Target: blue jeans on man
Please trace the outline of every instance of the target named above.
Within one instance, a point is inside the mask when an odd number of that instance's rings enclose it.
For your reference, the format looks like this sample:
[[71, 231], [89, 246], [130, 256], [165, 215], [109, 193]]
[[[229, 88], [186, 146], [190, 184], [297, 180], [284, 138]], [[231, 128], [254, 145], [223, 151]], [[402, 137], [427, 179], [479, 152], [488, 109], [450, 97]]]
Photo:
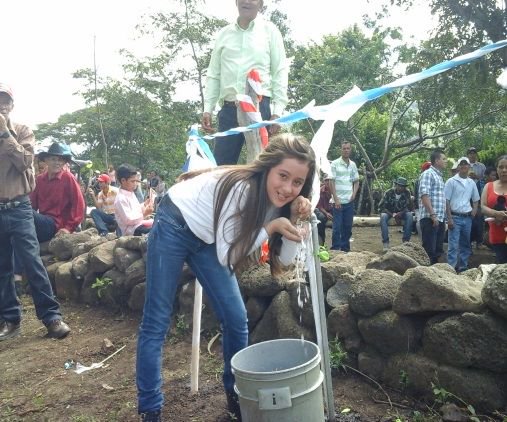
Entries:
[[107, 235], [109, 232], [108, 226], [116, 226], [116, 220], [114, 214], [108, 214], [103, 211], [96, 208], [91, 211], [90, 215], [93, 220], [98, 232], [102, 236]]
[[[213, 152], [217, 165], [226, 165], [237, 164], [245, 139], [243, 134], [237, 134], [224, 137], [219, 137], [215, 138], [215, 144]], [[218, 114], [218, 127], [219, 133], [239, 126], [237, 115], [237, 109], [235, 103], [225, 103]], [[264, 96], [259, 104], [259, 110], [263, 119], [268, 121], [271, 117], [270, 104], [270, 98], [265, 96]]]
[[[403, 222], [403, 232], [402, 241], [406, 242], [410, 241], [412, 232], [413, 224], [413, 217], [412, 212], [408, 211], [403, 211], [405, 212], [398, 213], [399, 217]], [[385, 213], [381, 213], [380, 222], [381, 227], [382, 241], [384, 244], [389, 243], [389, 238], [388, 221], [392, 218], [392, 214]]]
[[[32, 209], [33, 220], [35, 227], [35, 231], [39, 244], [51, 240], [55, 235], [57, 231], [55, 221], [50, 217], [42, 214]], [[16, 251], [14, 249], [13, 260], [14, 274], [22, 275], [25, 271], [25, 270], [20, 258], [17, 255]]]
[[54, 297], [50, 282], [45, 268], [40, 257], [39, 242], [36, 235], [33, 213], [28, 197], [25, 202], [14, 208], [0, 210], [0, 318], [11, 323], [19, 323], [21, 319], [21, 306], [17, 298], [13, 277], [13, 265], [12, 260], [13, 252], [23, 267], [26, 273], [37, 316], [45, 325], [49, 325], [53, 321], [62, 319], [59, 305]]
[[443, 249], [443, 245], [445, 233], [445, 225], [442, 221], [436, 226], [434, 226], [431, 218], [425, 217], [420, 220], [421, 233], [422, 245], [428, 255], [430, 259], [430, 263], [434, 264], [438, 262], [440, 256], [444, 253]]
[[354, 212], [354, 202], [350, 202], [346, 204], [341, 204], [340, 208], [333, 207], [332, 211], [333, 213], [332, 242], [331, 250], [341, 250], [345, 252], [350, 252], [350, 239], [352, 235], [352, 231]]
[[457, 270], [458, 273], [468, 269], [468, 260], [471, 254], [472, 254], [470, 236], [471, 236], [472, 218], [471, 216], [466, 216], [452, 215], [452, 220], [454, 225], [453, 228], [448, 230], [448, 264]]
[[186, 223], [177, 208], [166, 195], [161, 201], [148, 241], [145, 300], [143, 316], [139, 331], [137, 350], [137, 371], [138, 409], [139, 413], [159, 411], [163, 404], [161, 369], [163, 347], [167, 332], [170, 327], [174, 303], [184, 262], [190, 266], [211, 302], [214, 310], [222, 325], [224, 370], [223, 380], [226, 393], [233, 393], [234, 377], [232, 373], [230, 361], [234, 354], [248, 345], [247, 313], [235, 275], [218, 261], [215, 244], [207, 244], [195, 236]]

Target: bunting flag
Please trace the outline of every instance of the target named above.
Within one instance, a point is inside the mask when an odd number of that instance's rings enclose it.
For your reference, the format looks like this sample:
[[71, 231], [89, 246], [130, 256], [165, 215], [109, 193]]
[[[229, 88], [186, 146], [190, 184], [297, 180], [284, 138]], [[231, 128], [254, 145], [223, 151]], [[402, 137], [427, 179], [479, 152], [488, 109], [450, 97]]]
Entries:
[[[503, 40], [482, 47], [474, 51], [443, 62], [417, 73], [404, 76], [390, 83], [377, 88], [364, 91], [355, 86], [342, 97], [330, 104], [318, 106], [312, 101], [302, 109], [270, 121], [259, 121], [252, 124], [205, 136], [204, 139], [210, 139], [248, 132], [274, 124], [284, 125], [294, 123], [301, 120], [310, 118], [324, 121], [312, 140], [311, 145], [316, 155], [318, 167], [325, 173], [330, 174], [330, 165], [327, 155], [331, 143], [334, 126], [337, 120], [346, 121], [366, 103], [376, 99], [399, 88], [405, 87], [465, 64], [471, 63], [485, 55], [507, 46], [507, 40]], [[315, 208], [318, 199], [319, 186], [318, 179], [318, 173], [313, 183], [313, 195], [312, 204]], [[496, 81], [505, 88], [507, 81], [506, 71], [504, 71]]]
[[[261, 80], [258, 72], [253, 68], [247, 75], [246, 81], [245, 94], [237, 94], [236, 97], [238, 106], [237, 113], [238, 124], [246, 126], [252, 123], [261, 122], [262, 118], [261, 114], [259, 110], [259, 105], [262, 99], [262, 89]], [[244, 133], [247, 154], [246, 161], [251, 163], [266, 146], [268, 142], [268, 135], [266, 127], [260, 127], [260, 128], [250, 131]]]
[[217, 167], [216, 161], [207, 143], [200, 137], [197, 123], [191, 126], [189, 133], [189, 137], [186, 145], [187, 159], [182, 168], [183, 172], [213, 167]]
[[297, 122], [304, 119], [311, 118], [315, 120], [325, 120], [330, 119], [335, 121], [339, 120], [346, 121], [367, 102], [378, 98], [399, 88], [410, 85], [454, 68], [474, 61], [485, 55], [507, 46], [507, 40], [503, 40], [482, 47], [474, 51], [443, 62], [433, 66], [420, 72], [402, 77], [388, 84], [370, 90], [362, 91], [355, 87], [342, 97], [329, 105], [315, 106], [313, 101], [304, 108], [271, 121], [262, 121], [254, 123], [245, 127], [238, 127], [225, 131], [205, 136], [204, 139], [209, 139], [247, 132], [247, 131], [275, 124], [283, 125]]

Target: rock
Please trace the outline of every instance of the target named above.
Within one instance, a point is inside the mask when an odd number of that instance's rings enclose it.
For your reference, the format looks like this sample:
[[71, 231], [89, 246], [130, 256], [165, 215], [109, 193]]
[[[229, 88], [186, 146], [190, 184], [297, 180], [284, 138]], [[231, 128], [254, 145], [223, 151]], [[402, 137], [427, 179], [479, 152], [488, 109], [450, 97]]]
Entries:
[[48, 247], [49, 251], [59, 259], [64, 261], [70, 259], [72, 256], [72, 252], [75, 246], [79, 244], [88, 241], [92, 236], [97, 234], [96, 229], [89, 229], [84, 231], [70, 234], [62, 234], [55, 237], [50, 241]]
[[328, 289], [326, 296], [326, 301], [328, 305], [332, 308], [338, 307], [343, 304], [348, 304], [350, 293], [351, 286], [354, 279], [354, 275], [346, 273], [340, 276], [332, 287]]
[[253, 266], [242, 272], [238, 280], [241, 291], [245, 296], [270, 297], [275, 295], [280, 291], [284, 290], [289, 281], [289, 277], [292, 277], [293, 274], [289, 273], [281, 277], [273, 277], [271, 274], [269, 265], [260, 265], [258, 266]]
[[439, 364], [429, 358], [419, 355], [410, 353], [391, 356], [388, 360], [383, 375], [383, 379], [387, 384], [396, 388], [399, 384], [401, 370], [406, 374], [406, 387], [408, 391], [431, 401], [435, 399], [432, 389], [432, 384], [439, 388], [443, 388], [468, 403], [474, 406], [477, 410], [489, 412], [503, 408], [507, 402], [505, 381], [499, 376], [486, 371], [464, 368], [457, 368]]
[[465, 422], [469, 421], [469, 414], [467, 410], [459, 407], [453, 403], [445, 403], [439, 410], [442, 415], [442, 421], [447, 422]]
[[146, 248], [147, 237], [143, 236], [123, 236], [118, 239], [117, 243], [117, 247], [127, 249], [134, 251], [143, 252], [147, 249]]
[[370, 377], [376, 380], [380, 380], [382, 377], [383, 371], [385, 367], [385, 359], [380, 355], [374, 352], [367, 351], [369, 352], [362, 352], [358, 354], [358, 369]]
[[146, 283], [144, 282], [134, 286], [134, 287], [131, 291], [128, 303], [129, 308], [135, 311], [142, 311], [144, 306], [145, 296], [145, 287]]
[[98, 296], [97, 289], [90, 287], [96, 282], [94, 281], [101, 275], [93, 272], [89, 272], [84, 276], [80, 294], [80, 298], [83, 303], [93, 306], [99, 305], [100, 301]]
[[134, 262], [126, 269], [125, 274], [126, 275], [125, 286], [126, 290], [128, 291], [132, 290], [134, 286], [145, 281], [145, 275], [146, 267], [145, 263], [142, 258]]
[[264, 314], [262, 319], [258, 323], [250, 337], [251, 343], [256, 343], [273, 339], [284, 338], [301, 338], [301, 336], [310, 341], [315, 341], [315, 335], [312, 331], [300, 326], [297, 319], [292, 313], [289, 294], [285, 291], [280, 291], [273, 299], [269, 307]]
[[419, 265], [424, 266], [430, 266], [430, 260], [425, 250], [420, 244], [411, 242], [406, 242], [396, 246], [390, 248], [390, 252], [400, 252], [410, 257], [416, 261]]
[[83, 254], [76, 257], [72, 260], [72, 272], [77, 279], [83, 279], [86, 274], [88, 273], [89, 269], [89, 263], [88, 254]]
[[459, 276], [438, 268], [421, 266], [408, 270], [399, 288], [393, 303], [393, 310], [399, 314], [434, 313], [445, 311], [466, 312], [480, 311], [483, 307], [481, 296], [481, 285], [465, 277]]
[[[67, 263], [64, 261], [56, 261], [48, 266], [46, 269], [49, 279], [53, 287], [54, 287], [55, 275], [58, 268], [65, 263]], [[55, 293], [56, 295], [56, 290]]]
[[456, 274], [456, 270], [450, 265], [447, 263], [435, 263], [437, 264], [433, 264], [433, 267], [443, 271], [446, 271], [450, 273]]
[[119, 271], [125, 272], [128, 267], [134, 262], [141, 258], [141, 251], [129, 249], [125, 248], [116, 246], [113, 255], [114, 259], [114, 263], [116, 267]]
[[55, 285], [58, 298], [63, 299], [69, 299], [77, 302], [80, 296], [80, 292], [82, 281], [75, 278], [72, 273], [72, 262], [67, 262], [59, 266], [55, 274]]
[[469, 279], [476, 280], [480, 275], [481, 277], [481, 271], [477, 268], [471, 268], [467, 270], [460, 273], [461, 276], [465, 276], [471, 278]]
[[330, 251], [331, 257], [331, 262], [339, 263], [353, 269], [353, 275], [365, 269], [367, 264], [378, 256], [374, 253], [369, 251], [353, 252], [344, 253], [342, 252], [332, 250]]
[[246, 307], [248, 319], [248, 323], [249, 331], [251, 332], [261, 318], [268, 307], [270, 303], [270, 299], [265, 297], [249, 297], [246, 303]]
[[321, 263], [322, 283], [324, 292], [326, 292], [340, 279], [345, 276], [347, 279], [347, 276], [352, 274], [355, 272], [351, 266], [334, 261], [329, 261]]
[[421, 330], [418, 330], [414, 322], [408, 317], [399, 315], [389, 310], [381, 312], [371, 317], [358, 320], [358, 328], [361, 334], [363, 341], [369, 344], [383, 354], [393, 354], [401, 352], [408, 352], [417, 350], [420, 344]]
[[482, 290], [482, 298], [485, 304], [494, 312], [503, 318], [507, 320], [507, 264], [499, 264], [489, 274]]
[[472, 367], [501, 373], [507, 371], [507, 321], [490, 314], [484, 314], [464, 313], [464, 314], [451, 316], [447, 318], [437, 317], [429, 320], [424, 331], [423, 343], [425, 355], [440, 362], [459, 367]]
[[397, 251], [392, 251], [390, 250], [383, 255], [369, 262], [366, 267], [368, 269], [372, 269], [388, 271], [393, 271], [398, 274], [403, 275], [409, 268], [413, 268], [419, 265], [415, 260], [401, 252]]
[[52, 255], [41, 255], [41, 259], [44, 266], [47, 268], [47, 267], [55, 262], [55, 257]]
[[345, 349], [351, 352], [358, 352], [361, 344], [361, 339], [359, 331], [357, 327], [357, 321], [355, 317], [352, 313], [348, 304], [343, 304], [331, 310], [328, 316], [327, 321], [328, 332], [330, 338], [337, 338], [342, 341]]
[[74, 246], [72, 252], [72, 257], [74, 258], [88, 252], [92, 249], [100, 244], [107, 242], [107, 238], [100, 236], [96, 235], [92, 235], [90, 239], [83, 243], [79, 243]]
[[106, 355], [109, 355], [115, 351], [116, 349], [112, 341], [107, 338], [104, 338], [102, 342], [101, 348], [101, 352]]
[[103, 274], [100, 278], [103, 280], [110, 280], [102, 290], [101, 288], [99, 295], [101, 303], [113, 308], [119, 308], [126, 305], [129, 297], [130, 289], [126, 281], [126, 274], [115, 268], [112, 268]]
[[353, 312], [357, 313], [363, 316], [371, 316], [382, 310], [391, 308], [395, 296], [403, 279], [403, 278], [393, 271], [387, 271], [368, 269], [357, 274], [350, 288], [349, 304]]
[[108, 270], [114, 266], [114, 259], [113, 254], [115, 246], [116, 241], [109, 241], [96, 246], [90, 250], [89, 254], [90, 270], [97, 273], [102, 273]]

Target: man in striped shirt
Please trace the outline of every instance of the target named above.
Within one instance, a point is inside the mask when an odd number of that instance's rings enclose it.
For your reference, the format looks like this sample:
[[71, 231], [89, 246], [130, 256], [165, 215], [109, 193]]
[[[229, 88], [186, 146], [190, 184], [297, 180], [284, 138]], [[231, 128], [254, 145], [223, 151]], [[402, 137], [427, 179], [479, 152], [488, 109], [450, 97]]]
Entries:
[[352, 228], [354, 213], [354, 202], [359, 186], [359, 177], [356, 164], [350, 158], [352, 147], [350, 141], [343, 141], [341, 147], [341, 157], [335, 160], [331, 164], [331, 173], [330, 188], [334, 202], [333, 213], [333, 221], [332, 242], [331, 249], [335, 250], [350, 251], [350, 240], [352, 233]]
[[420, 221], [422, 240], [422, 246], [426, 251], [430, 259], [431, 264], [437, 263], [439, 258], [443, 253], [443, 244], [445, 232], [445, 221], [446, 205], [444, 193], [444, 187], [443, 172], [446, 167], [447, 160], [445, 154], [440, 150], [434, 150], [430, 156], [431, 167], [421, 174], [419, 186], [419, 199]]

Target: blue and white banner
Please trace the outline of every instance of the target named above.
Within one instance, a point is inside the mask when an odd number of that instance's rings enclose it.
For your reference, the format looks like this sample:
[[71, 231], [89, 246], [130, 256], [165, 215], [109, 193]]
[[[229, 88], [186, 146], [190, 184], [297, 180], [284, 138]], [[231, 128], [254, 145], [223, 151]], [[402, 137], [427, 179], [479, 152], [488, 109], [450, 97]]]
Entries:
[[302, 109], [279, 118], [275, 120], [258, 122], [246, 127], [239, 127], [205, 136], [204, 139], [209, 139], [241, 133], [254, 129], [256, 129], [274, 124], [290, 124], [308, 118], [315, 120], [336, 120], [346, 121], [367, 102], [378, 98], [399, 88], [410, 85], [423, 80], [437, 75], [451, 69], [474, 61], [487, 54], [507, 46], [507, 40], [503, 40], [482, 47], [479, 49], [433, 66], [418, 73], [404, 76], [390, 83], [377, 88], [363, 91], [356, 87], [334, 102], [327, 105], [315, 106], [313, 102], [309, 104]]

